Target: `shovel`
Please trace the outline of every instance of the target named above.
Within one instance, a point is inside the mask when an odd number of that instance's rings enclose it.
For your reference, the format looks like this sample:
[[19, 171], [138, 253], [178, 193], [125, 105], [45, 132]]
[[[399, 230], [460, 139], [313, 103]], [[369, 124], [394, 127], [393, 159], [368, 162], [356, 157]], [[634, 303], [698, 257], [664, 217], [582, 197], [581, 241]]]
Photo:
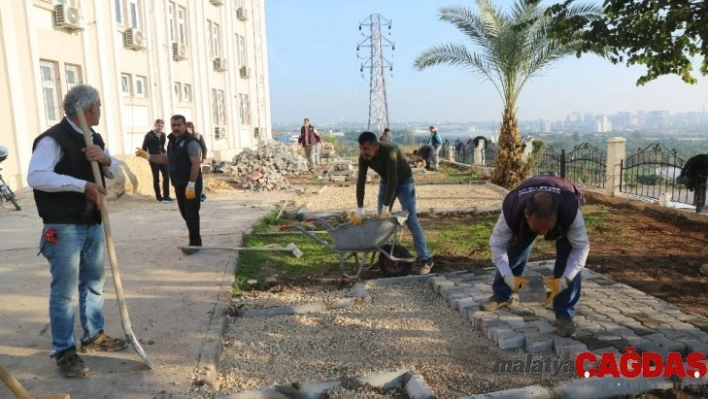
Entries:
[[177, 247], [181, 249], [196, 250], [214, 250], [233, 251], [237, 252], [246, 251], [266, 251], [289, 252], [293, 254], [297, 258], [303, 257], [303, 253], [293, 242], [284, 247], [229, 247], [207, 246], [183, 246]]
[[[0, 378], [15, 396], [16, 397], [22, 399], [28, 399], [33, 398], [17, 380], [0, 364]], [[58, 395], [53, 395], [45, 399], [70, 399], [70, 394], [60, 394]]]
[[[132, 345], [145, 364], [152, 370], [153, 366], [147, 354], [136, 338], [132, 328], [123, 291], [121, 278], [119, 273], [116, 253], [111, 232], [105, 195], [100, 195], [100, 208], [107, 250], [109, 256], [115, 289], [118, 302], [122, 326], [127, 339]], [[78, 106], [76, 110], [87, 147], [93, 145], [91, 134], [82, 109]], [[97, 161], [91, 161], [95, 182], [103, 187], [103, 185]]]

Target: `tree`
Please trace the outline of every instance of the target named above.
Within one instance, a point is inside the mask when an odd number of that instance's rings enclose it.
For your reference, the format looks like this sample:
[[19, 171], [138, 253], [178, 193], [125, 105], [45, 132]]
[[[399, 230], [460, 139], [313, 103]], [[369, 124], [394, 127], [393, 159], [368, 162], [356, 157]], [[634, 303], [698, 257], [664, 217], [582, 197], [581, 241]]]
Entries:
[[[531, 167], [522, 160], [521, 137], [519, 131], [516, 104], [523, 87], [528, 80], [542, 72], [549, 65], [563, 57], [577, 53], [578, 48], [575, 42], [565, 43], [550, 39], [547, 33], [550, 17], [546, 16], [544, 7], [521, 0], [516, 0], [508, 15], [492, 5], [489, 0], [476, 0], [480, 15], [465, 7], [442, 7], [439, 12], [439, 19], [452, 24], [470, 40], [479, 52], [470, 51], [465, 45], [457, 44], [438, 45], [425, 51], [416, 58], [413, 65], [418, 70], [441, 64], [464, 67], [483, 79], [491, 81], [502, 98], [504, 108], [498, 143], [499, 150], [492, 178], [494, 183], [511, 189], [528, 176]], [[591, 20], [598, 17], [600, 9], [594, 5], [568, 6], [568, 14]]]
[[[576, 0], [566, 0], [548, 8], [547, 15], [553, 17], [551, 25], [551, 37], [566, 42], [570, 41], [582, 43], [577, 56], [600, 49], [608, 50], [608, 59], [615, 64], [624, 63], [628, 66], [633, 65], [645, 65], [647, 69], [646, 74], [638, 78], [637, 85], [642, 85], [663, 75], [674, 74], [680, 76], [683, 81], [694, 85], [697, 81], [692, 75], [692, 58], [698, 55], [702, 57], [700, 71], [704, 76], [708, 74], [708, 7], [704, 0], [644, 0], [638, 1], [616, 0], [603, 0], [604, 17], [591, 21], [580, 19], [568, 12]], [[537, 3], [541, 0], [526, 0], [532, 4]]]

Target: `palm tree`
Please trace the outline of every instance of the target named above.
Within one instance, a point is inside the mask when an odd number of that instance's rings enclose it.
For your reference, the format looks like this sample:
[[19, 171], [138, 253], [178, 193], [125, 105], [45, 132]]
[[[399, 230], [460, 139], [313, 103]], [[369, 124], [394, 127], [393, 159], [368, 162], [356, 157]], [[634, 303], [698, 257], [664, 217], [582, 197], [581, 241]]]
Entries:
[[[465, 6], [445, 7], [440, 9], [439, 20], [451, 23], [469, 38], [478, 51], [470, 51], [464, 44], [446, 44], [433, 47], [420, 54], [413, 63], [414, 68], [420, 70], [440, 64], [446, 64], [463, 67], [485, 80], [491, 81], [502, 98], [504, 107], [498, 145], [498, 156], [492, 178], [494, 183], [511, 189], [528, 176], [531, 166], [523, 162], [516, 104], [523, 87], [530, 78], [538, 75], [553, 62], [577, 52], [579, 44], [576, 40], [564, 45], [549, 37], [548, 30], [551, 19], [544, 14], [545, 8], [526, 0], [517, 0], [508, 14], [493, 6], [489, 0], [475, 0], [481, 12], [477, 14]], [[601, 14], [602, 9], [594, 5], [571, 5], [566, 16], [596, 20]]]

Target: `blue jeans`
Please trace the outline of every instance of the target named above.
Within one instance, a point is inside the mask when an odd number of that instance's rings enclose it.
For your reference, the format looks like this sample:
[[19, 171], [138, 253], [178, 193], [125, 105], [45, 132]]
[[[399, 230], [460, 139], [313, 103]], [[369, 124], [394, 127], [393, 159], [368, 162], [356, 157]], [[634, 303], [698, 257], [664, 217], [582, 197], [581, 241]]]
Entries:
[[[579, 272], [565, 291], [563, 291], [553, 299], [553, 307], [557, 318], [573, 319], [575, 312], [575, 306], [579, 300], [581, 289], [581, 275]], [[507, 253], [510, 267], [514, 276], [522, 276], [535, 239], [538, 235], [531, 233], [527, 239], [518, 243], [507, 245]], [[554, 266], [554, 278], [560, 278], [565, 270], [568, 258], [572, 247], [567, 238], [564, 237], [556, 241], [556, 258]], [[513, 292], [504, 281], [498, 270], [493, 283], [493, 290], [495, 299], [502, 301], [508, 301], [511, 297]]]
[[74, 334], [75, 317], [74, 304], [78, 292], [80, 321], [83, 331], [82, 340], [87, 341], [97, 336], [104, 326], [103, 302], [104, 304], [103, 289], [105, 278], [105, 243], [103, 227], [99, 225], [45, 224], [43, 232], [53, 228], [58, 239], [56, 243], [47, 242], [43, 233], [40, 242], [40, 251], [49, 262], [52, 279], [50, 288], [49, 311], [53, 349], [58, 353], [76, 345]]
[[[408, 216], [406, 224], [412, 234], [416, 252], [421, 262], [429, 259], [431, 255], [427, 245], [423, 230], [417, 217], [416, 209], [415, 185], [412, 177], [397, 185], [395, 193], [404, 211], [408, 211]], [[378, 210], [383, 206], [386, 192], [386, 184], [380, 183], [379, 187], [378, 202]]]

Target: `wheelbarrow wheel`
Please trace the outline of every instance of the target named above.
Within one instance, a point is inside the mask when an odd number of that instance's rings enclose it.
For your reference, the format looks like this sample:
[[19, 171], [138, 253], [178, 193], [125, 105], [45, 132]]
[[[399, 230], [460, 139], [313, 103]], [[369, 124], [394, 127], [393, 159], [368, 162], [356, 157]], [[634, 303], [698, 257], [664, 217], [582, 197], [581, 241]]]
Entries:
[[[413, 266], [413, 262], [394, 261], [390, 259], [382, 253], [379, 253], [378, 265], [385, 277], [397, 277], [409, 275]], [[391, 253], [393, 257], [400, 258], [410, 258], [412, 257], [408, 249], [400, 245], [394, 245]], [[384, 248], [388, 249], [389, 245]]]

